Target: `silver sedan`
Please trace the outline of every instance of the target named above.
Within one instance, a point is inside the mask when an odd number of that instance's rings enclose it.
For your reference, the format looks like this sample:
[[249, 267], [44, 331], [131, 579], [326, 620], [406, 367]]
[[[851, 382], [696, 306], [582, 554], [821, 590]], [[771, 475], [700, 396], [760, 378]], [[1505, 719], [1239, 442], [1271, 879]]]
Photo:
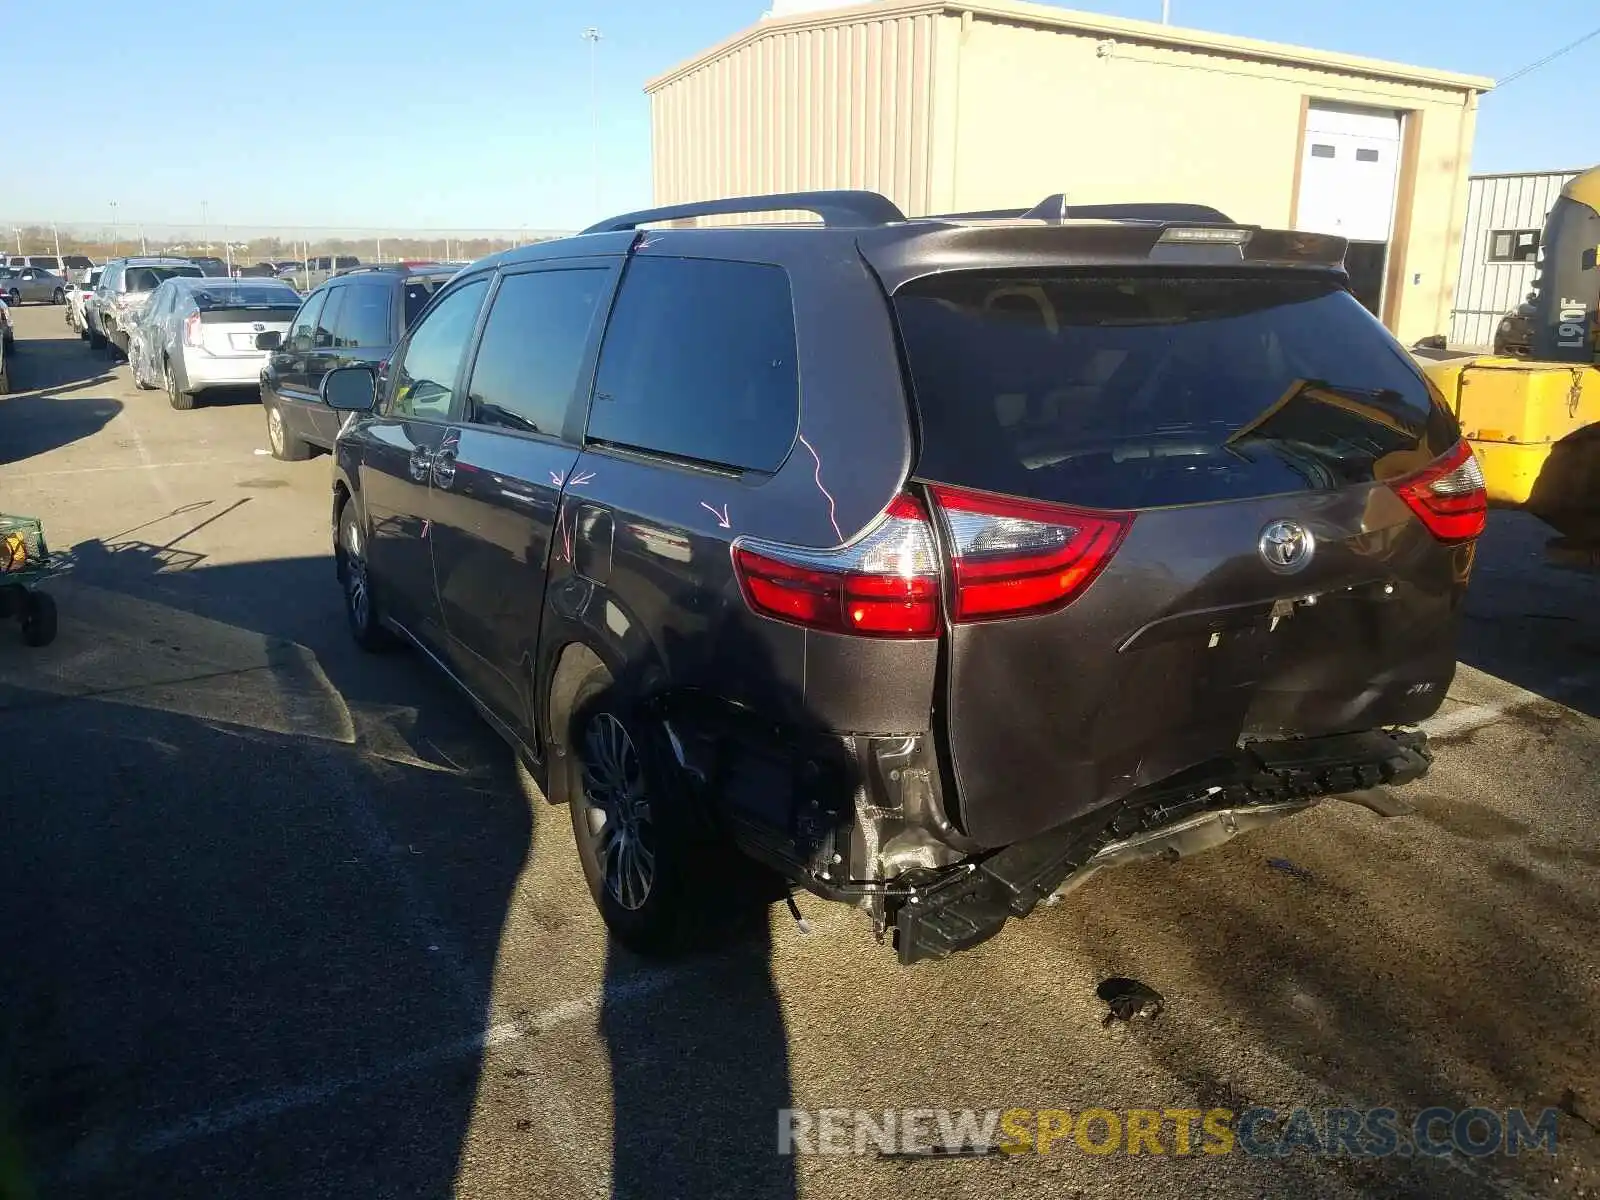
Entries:
[[268, 331], [285, 334], [302, 299], [293, 288], [277, 280], [177, 276], [158, 284], [129, 333], [128, 357], [135, 382], [141, 388], [164, 388], [173, 408], [184, 410], [194, 407], [196, 397], [206, 389], [221, 387], [259, 386], [261, 370], [268, 355], [256, 346], [257, 335]]
[[29, 266], [20, 268], [6, 268], [0, 282], [0, 290], [11, 305], [15, 306], [25, 301], [36, 301], [60, 304], [65, 302], [68, 280], [62, 276], [43, 268]]

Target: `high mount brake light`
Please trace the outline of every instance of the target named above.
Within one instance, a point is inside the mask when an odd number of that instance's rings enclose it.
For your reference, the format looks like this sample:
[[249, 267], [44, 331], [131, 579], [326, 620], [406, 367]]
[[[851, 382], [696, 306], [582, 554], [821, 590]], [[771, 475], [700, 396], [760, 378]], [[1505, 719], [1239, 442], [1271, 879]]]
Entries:
[[931, 490], [949, 537], [955, 577], [951, 618], [959, 623], [1046, 613], [1064, 607], [1084, 592], [1110, 561], [1134, 521], [1134, 514], [1082, 509], [997, 496], [935, 484]]
[[733, 562], [745, 600], [752, 610], [787, 622], [828, 632], [890, 638], [934, 637], [938, 627], [940, 579], [937, 553], [928, 519], [921, 505], [907, 494], [896, 497], [881, 516], [856, 540], [834, 550], [813, 550], [742, 538], [733, 544]]
[[1447, 543], [1463, 542], [1478, 537], [1485, 529], [1487, 514], [1487, 495], [1482, 470], [1469, 444], [1463, 439], [1449, 452], [1417, 473], [1389, 485], [1412, 510], [1437, 540]]

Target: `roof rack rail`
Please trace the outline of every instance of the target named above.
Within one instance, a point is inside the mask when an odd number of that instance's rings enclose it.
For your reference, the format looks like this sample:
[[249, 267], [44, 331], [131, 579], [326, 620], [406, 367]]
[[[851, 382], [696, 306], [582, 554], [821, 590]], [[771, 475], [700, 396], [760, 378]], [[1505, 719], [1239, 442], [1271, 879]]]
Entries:
[[891, 201], [879, 193], [861, 190], [826, 190], [754, 196], [746, 196], [688, 203], [636, 211], [612, 217], [581, 230], [584, 234], [635, 230], [640, 224], [688, 218], [795, 210], [812, 213], [821, 218], [824, 225], [849, 227], [874, 226], [906, 220], [905, 214]]
[[1047, 197], [1029, 209], [999, 209], [934, 215], [936, 219], [1034, 219], [1059, 222], [1066, 219], [1107, 220], [1182, 221], [1233, 224], [1233, 220], [1215, 208], [1196, 204], [1157, 202], [1138, 202], [1092, 205], [1069, 205], [1065, 194], [1057, 193]]

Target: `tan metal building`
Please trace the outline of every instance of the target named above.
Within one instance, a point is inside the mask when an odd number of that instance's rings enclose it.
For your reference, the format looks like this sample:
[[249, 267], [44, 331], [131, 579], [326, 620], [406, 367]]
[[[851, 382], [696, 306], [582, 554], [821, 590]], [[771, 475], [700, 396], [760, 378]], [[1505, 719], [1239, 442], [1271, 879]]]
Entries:
[[1348, 263], [1357, 292], [1404, 342], [1448, 329], [1467, 198], [1466, 180], [1478, 95], [1493, 86], [1489, 79], [1005, 0], [974, 4], [881, 0], [873, 3], [765, 19], [651, 81], [654, 201], [664, 204], [732, 195], [826, 188], [865, 188], [885, 193], [911, 215], [1026, 206], [1059, 191], [1071, 202], [1184, 201], [1213, 205], [1241, 222], [1343, 234], [1353, 240]]

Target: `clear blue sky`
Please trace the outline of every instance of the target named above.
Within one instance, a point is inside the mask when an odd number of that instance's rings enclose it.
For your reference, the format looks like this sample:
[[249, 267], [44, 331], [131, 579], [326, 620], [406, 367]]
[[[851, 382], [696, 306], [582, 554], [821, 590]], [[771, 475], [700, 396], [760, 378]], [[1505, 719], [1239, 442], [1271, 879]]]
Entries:
[[[603, 207], [616, 211], [649, 202], [649, 126], [643, 81], [758, 19], [765, 0], [596, 0], [564, 5], [525, 0], [277, 0], [264, 4], [211, 0], [77, 0], [5, 4], [6, 90], [0, 211], [12, 219], [107, 220], [112, 199], [122, 221], [198, 223], [205, 199], [212, 226], [301, 224], [454, 228], [575, 228], [593, 215], [587, 25], [599, 26], [598, 81]], [[1462, 0], [1173, 0], [1173, 24], [1500, 78], [1600, 24], [1594, 0], [1530, 0], [1518, 6]], [[1600, 38], [1482, 101], [1472, 169], [1482, 171], [1576, 167], [1600, 161]], [[1101, 0], [1072, 7], [1159, 20], [1160, 0]]]

